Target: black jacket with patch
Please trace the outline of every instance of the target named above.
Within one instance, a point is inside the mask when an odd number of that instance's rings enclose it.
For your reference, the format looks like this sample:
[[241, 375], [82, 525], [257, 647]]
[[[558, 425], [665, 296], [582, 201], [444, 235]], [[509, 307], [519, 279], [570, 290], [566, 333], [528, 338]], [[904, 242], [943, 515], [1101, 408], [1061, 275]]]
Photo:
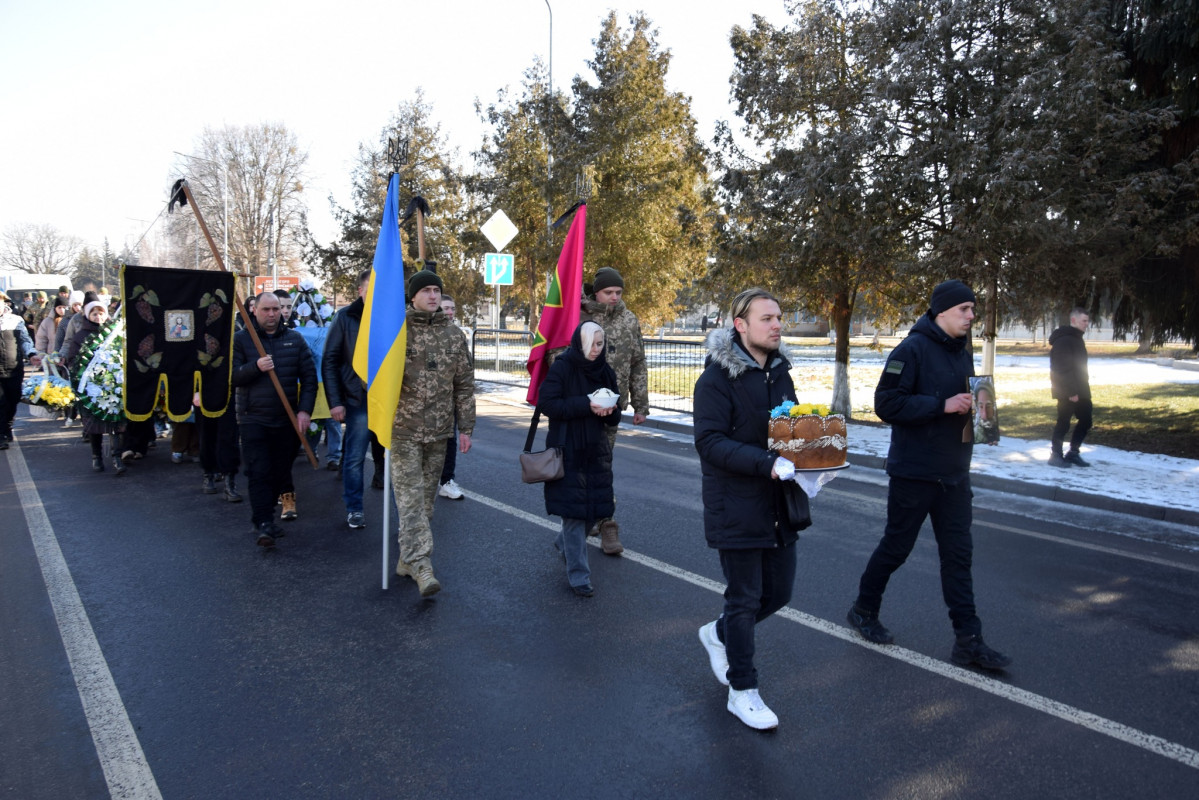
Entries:
[[927, 314], [918, 321], [909, 334], [889, 355], [875, 392], [874, 402], [876, 414], [891, 427], [891, 441], [885, 468], [891, 476], [955, 484], [968, 478], [973, 446], [971, 415], [945, 414], [944, 407], [948, 397], [970, 391], [968, 379], [974, 375], [972, 354], [966, 347], [967, 339], [950, 337]]

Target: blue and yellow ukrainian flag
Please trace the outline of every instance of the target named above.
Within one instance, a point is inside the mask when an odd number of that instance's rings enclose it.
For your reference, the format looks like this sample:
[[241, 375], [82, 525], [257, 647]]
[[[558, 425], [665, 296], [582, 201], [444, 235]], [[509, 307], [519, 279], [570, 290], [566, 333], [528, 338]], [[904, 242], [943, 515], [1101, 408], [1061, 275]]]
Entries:
[[353, 369], [367, 384], [368, 425], [383, 446], [390, 447], [393, 418], [399, 401], [406, 354], [405, 289], [398, 207], [399, 177], [393, 173], [389, 181], [382, 221], [364, 305], [364, 309], [353, 359]]

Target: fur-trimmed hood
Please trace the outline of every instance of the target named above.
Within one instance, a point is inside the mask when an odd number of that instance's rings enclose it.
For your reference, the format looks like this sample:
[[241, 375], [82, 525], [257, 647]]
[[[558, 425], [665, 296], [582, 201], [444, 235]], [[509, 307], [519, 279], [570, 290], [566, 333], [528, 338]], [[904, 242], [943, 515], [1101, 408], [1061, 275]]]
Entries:
[[[761, 368], [741, 345], [740, 336], [732, 329], [719, 328], [710, 332], [706, 338], [707, 358], [706, 363], [715, 363], [728, 373], [729, 377], [735, 380], [749, 369]], [[768, 369], [774, 367], [781, 361], [790, 369], [791, 361], [785, 344], [780, 340], [779, 348], [773, 353], [767, 364]]]

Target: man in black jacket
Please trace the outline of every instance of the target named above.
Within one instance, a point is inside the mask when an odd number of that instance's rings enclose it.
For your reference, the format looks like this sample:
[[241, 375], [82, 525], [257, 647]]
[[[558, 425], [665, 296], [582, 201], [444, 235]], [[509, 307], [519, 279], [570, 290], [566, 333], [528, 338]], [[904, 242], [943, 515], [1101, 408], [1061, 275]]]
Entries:
[[779, 719], [759, 697], [757, 672], [753, 662], [755, 625], [782, 608], [790, 600], [796, 569], [797, 530], [781, 517], [782, 489], [775, 469], [776, 455], [766, 448], [770, 410], [784, 401], [796, 398], [781, 337], [782, 319], [778, 301], [765, 290], [754, 288], [740, 293], [732, 303], [733, 332], [723, 328], [709, 333], [707, 362], [694, 390], [694, 438], [701, 461], [705, 535], [709, 546], [718, 550], [727, 585], [722, 617], [699, 628], [699, 637], [707, 651], [712, 669], [720, 683], [730, 686], [727, 709], [754, 729], [774, 729]]
[[981, 636], [981, 623], [976, 613], [972, 581], [972, 493], [969, 476], [973, 442], [972, 403], [968, 379], [975, 374], [967, 337], [975, 314], [975, 295], [962, 281], [950, 280], [935, 286], [928, 311], [888, 357], [875, 393], [875, 412], [892, 427], [886, 468], [890, 477], [886, 529], [860, 580], [859, 596], [847, 615], [850, 625], [866, 639], [877, 644], [891, 644], [893, 637], [877, 618], [889, 577], [907, 560], [925, 519], [931, 517], [939, 554], [942, 589], [956, 637], [950, 660], [961, 666], [973, 664], [986, 669], [1004, 669], [1011, 659], [985, 645]]
[[338, 423], [344, 422], [342, 461], [343, 502], [347, 515], [347, 526], [354, 530], [365, 527], [363, 496], [363, 465], [370, 443], [365, 384], [353, 369], [354, 354], [364, 308], [364, 294], [369, 283], [371, 269], [360, 273], [358, 285], [358, 298], [336, 315], [327, 333], [321, 367], [324, 388], [332, 419]]
[[[236, 406], [255, 535], [259, 546], [272, 547], [282, 534], [273, 519], [276, 498], [282, 496], [290, 502], [294, 517], [294, 495], [291, 476], [292, 466], [300, 445], [297, 430], [292, 430], [289, 417], [268, 373], [274, 370], [295, 413], [298, 431], [307, 432], [317, 393], [317, 372], [311, 351], [302, 335], [282, 326], [279, 298], [270, 292], [264, 292], [257, 297], [255, 321], [266, 355], [260, 357], [248, 330], [239, 331], [234, 337], [232, 382], [236, 389]], [[285, 501], [284, 514], [289, 509]]]
[[[1089, 326], [1089, 315], [1085, 308], [1077, 307], [1070, 312], [1069, 325], [1058, 328], [1050, 336], [1050, 369], [1052, 396], [1057, 402], [1057, 420], [1051, 436], [1052, 450], [1048, 464], [1058, 467], [1090, 466], [1079, 454], [1081, 443], [1092, 426], [1093, 412], [1088, 369], [1088, 354], [1083, 337]], [[1063, 456], [1063, 442], [1074, 416], [1078, 421], [1070, 438], [1070, 450]]]

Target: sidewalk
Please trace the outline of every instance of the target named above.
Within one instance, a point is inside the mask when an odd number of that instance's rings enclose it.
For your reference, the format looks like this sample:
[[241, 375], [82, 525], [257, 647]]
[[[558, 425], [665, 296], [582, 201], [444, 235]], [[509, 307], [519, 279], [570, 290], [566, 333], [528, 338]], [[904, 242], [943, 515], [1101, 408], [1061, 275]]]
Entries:
[[[1199, 527], [1199, 461], [1083, 444], [1082, 453], [1092, 467], [1062, 469], [1048, 466], [1050, 441], [1007, 438], [995, 446], [975, 446], [971, 471], [971, 485], [1018, 495]], [[849, 423], [849, 463], [883, 470], [890, 439], [890, 427]], [[691, 415], [652, 409], [645, 426], [690, 435], [692, 431]], [[490, 400], [526, 407], [524, 388], [487, 384], [479, 388]]]

